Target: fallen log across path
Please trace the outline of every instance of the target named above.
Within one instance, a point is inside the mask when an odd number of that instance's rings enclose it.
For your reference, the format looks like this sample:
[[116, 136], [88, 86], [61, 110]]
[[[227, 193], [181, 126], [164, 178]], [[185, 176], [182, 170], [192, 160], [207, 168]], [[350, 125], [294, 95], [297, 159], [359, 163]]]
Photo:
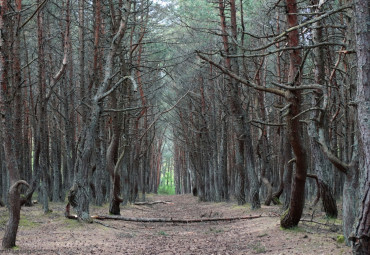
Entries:
[[152, 202], [135, 202], [134, 205], [148, 205], [163, 204], [175, 204], [170, 201], [154, 201]]
[[229, 221], [246, 220], [260, 218], [265, 216], [260, 215], [250, 216], [233, 217], [229, 218], [214, 218], [192, 219], [185, 219], [163, 218], [143, 218], [129, 217], [110, 215], [95, 215], [90, 217], [93, 219], [104, 220], [119, 220], [123, 221], [140, 222], [149, 222], [154, 223], [152, 222], [173, 223], [186, 223], [184, 224], [191, 223], [209, 222], [222, 221]]

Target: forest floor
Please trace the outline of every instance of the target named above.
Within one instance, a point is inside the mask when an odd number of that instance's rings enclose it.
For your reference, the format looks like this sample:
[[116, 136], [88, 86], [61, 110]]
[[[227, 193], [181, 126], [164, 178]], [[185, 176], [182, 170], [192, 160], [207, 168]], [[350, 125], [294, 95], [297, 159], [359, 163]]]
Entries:
[[[299, 226], [292, 230], [282, 230], [279, 225], [281, 210], [278, 206], [262, 206], [260, 210], [251, 211], [250, 206], [238, 206], [235, 202], [221, 203], [199, 202], [197, 198], [190, 195], [177, 195], [171, 196], [147, 195], [148, 201], [172, 201], [168, 204], [142, 205], [130, 205], [121, 208], [121, 215], [128, 217], [159, 218], [189, 219], [202, 218], [227, 218], [261, 214], [261, 218], [242, 220], [180, 224], [168, 223], [146, 223], [106, 220], [98, 222], [105, 224], [86, 224], [64, 218], [64, 203], [50, 203], [52, 212], [44, 215], [40, 204], [32, 207], [22, 207], [21, 214], [21, 221], [17, 239], [17, 247], [11, 250], [0, 250], [0, 254], [108, 254], [255, 254], [313, 254], [317, 255], [326, 254], [350, 254], [350, 248], [341, 243], [337, 242], [337, 236], [341, 234], [340, 220], [326, 219], [321, 212], [312, 212], [320, 210], [307, 208], [304, 213], [304, 219], [311, 220], [314, 213], [313, 221], [321, 223], [301, 222]], [[2, 239], [8, 214], [6, 208], [0, 208], [0, 239]], [[102, 207], [92, 206], [90, 210], [91, 215], [107, 215], [108, 209], [108, 205]]]

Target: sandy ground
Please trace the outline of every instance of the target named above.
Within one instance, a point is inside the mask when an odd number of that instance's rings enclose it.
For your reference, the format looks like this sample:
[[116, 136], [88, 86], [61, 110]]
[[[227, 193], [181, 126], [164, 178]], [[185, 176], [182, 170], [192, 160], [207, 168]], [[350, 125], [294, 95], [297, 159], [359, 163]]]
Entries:
[[[0, 249], [0, 254], [119, 254], [254, 254], [312, 254], [316, 255], [341, 254], [350, 254], [350, 248], [336, 242], [337, 237], [340, 233], [340, 220], [328, 220], [320, 213], [316, 213], [314, 220], [325, 224], [304, 222], [297, 228], [293, 230], [282, 230], [279, 225], [280, 208], [276, 206], [264, 207], [256, 211], [251, 211], [249, 206], [237, 206], [235, 202], [223, 203], [205, 203], [190, 195], [163, 196], [155, 195], [149, 195], [148, 200], [155, 201], [159, 200], [172, 202], [171, 204], [141, 205], [132, 205], [121, 208], [121, 215], [129, 217], [191, 219], [206, 217], [216, 218], [225, 217], [234, 217], [250, 215], [263, 215], [261, 218], [246, 220], [183, 224], [163, 223], [144, 223], [107, 220], [101, 223], [85, 224], [74, 220], [70, 220], [63, 217], [64, 204], [51, 203], [52, 214], [43, 215], [40, 204], [30, 208], [24, 207], [21, 212], [22, 218], [17, 239], [17, 247], [12, 250], [5, 251]], [[7, 208], [0, 208], [0, 238], [2, 239], [7, 218]], [[91, 209], [91, 215], [107, 215], [107, 207], [93, 207]], [[311, 219], [312, 210], [308, 209], [303, 218]]]

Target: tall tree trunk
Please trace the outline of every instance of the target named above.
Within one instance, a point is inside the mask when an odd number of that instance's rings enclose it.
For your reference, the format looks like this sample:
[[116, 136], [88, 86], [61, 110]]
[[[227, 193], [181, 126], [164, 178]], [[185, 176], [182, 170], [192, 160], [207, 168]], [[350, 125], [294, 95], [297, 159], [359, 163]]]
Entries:
[[[15, 145], [16, 141], [15, 137], [15, 130], [17, 119], [14, 119], [13, 113], [13, 109], [17, 107], [16, 103], [19, 100], [14, 100], [13, 96], [20, 88], [8, 83], [8, 72], [10, 69], [9, 61], [11, 57], [9, 49], [9, 43], [13, 38], [9, 37], [10, 31], [8, 31], [10, 24], [7, 1], [1, 0], [0, 3], [0, 29], [1, 33], [0, 38], [0, 92], [2, 104], [2, 111], [4, 115], [1, 124], [2, 138], [2, 146], [4, 149], [4, 159], [9, 176], [10, 186], [8, 198], [9, 210], [9, 217], [2, 242], [2, 247], [6, 249], [14, 247], [16, 244], [16, 238], [20, 217], [20, 207], [21, 209], [19, 186], [23, 184], [28, 186], [27, 182], [19, 180], [20, 176], [18, 164], [19, 161], [17, 157]], [[17, 1], [17, 9], [21, 9], [21, 2]], [[19, 35], [17, 30], [16, 36]]]
[[354, 254], [359, 255], [369, 254], [370, 248], [370, 83], [370, 24], [369, 1], [365, 0], [355, 0], [355, 20], [356, 42], [357, 66], [357, 95], [356, 100], [358, 103], [358, 122], [363, 155], [362, 177], [364, 180], [364, 191], [361, 204], [361, 210], [358, 223], [355, 229], [355, 238], [351, 240], [354, 241]]
[[[317, 141], [318, 131], [319, 127], [328, 127], [328, 122], [327, 109], [323, 109], [323, 111], [313, 111], [311, 115], [312, 122], [311, 122], [308, 130], [310, 139], [312, 159], [312, 169], [317, 172], [317, 175], [320, 181], [320, 185], [324, 187], [318, 187], [320, 190], [320, 196], [327, 216], [337, 218], [337, 209], [336, 202], [332, 194], [332, 190], [329, 185], [330, 181], [330, 175], [329, 171], [331, 166], [329, 161], [323, 154]], [[315, 82], [325, 87], [327, 86], [325, 79], [325, 56], [323, 47], [318, 47], [314, 49], [315, 77]], [[322, 21], [315, 22], [315, 28], [313, 32], [313, 40], [314, 44], [319, 44], [323, 42], [323, 25]], [[314, 108], [322, 107], [322, 94], [327, 93], [326, 88], [324, 91], [318, 90], [314, 91], [312, 102]], [[315, 8], [314, 12], [319, 12], [320, 8]], [[319, 2], [314, 0], [314, 3], [318, 6]], [[327, 136], [327, 132], [325, 132], [325, 139]]]
[[88, 122], [85, 129], [82, 132], [80, 145], [79, 147], [77, 160], [75, 166], [75, 178], [74, 183], [69, 193], [68, 199], [70, 204], [76, 209], [78, 218], [84, 221], [91, 221], [89, 210], [89, 185], [91, 174], [91, 165], [94, 148], [96, 144], [96, 140], [100, 117], [101, 115], [103, 106], [102, 101], [114, 91], [121, 83], [127, 79], [131, 79], [133, 82], [133, 78], [128, 76], [122, 77], [115, 86], [110, 89], [111, 85], [114, 65], [114, 60], [121, 41], [125, 33], [131, 2], [128, 1], [125, 7], [127, 11], [125, 16], [120, 21], [120, 25], [118, 30], [113, 37], [112, 41], [105, 64], [105, 69], [103, 81], [92, 98], [91, 103], [91, 111]]
[[[281, 217], [281, 226], [284, 228], [291, 228], [297, 226], [301, 218], [305, 201], [305, 186], [308, 162], [306, 148], [305, 150], [304, 141], [301, 135], [304, 131], [299, 118], [293, 118], [301, 113], [302, 96], [300, 90], [296, 90], [294, 91], [288, 91], [286, 98], [290, 105], [287, 117], [287, 135], [289, 138], [291, 146], [295, 155], [296, 172], [293, 178], [291, 197], [288, 211]], [[302, 61], [300, 50], [290, 50], [290, 67], [288, 81], [292, 86], [299, 86], [300, 82], [300, 68]], [[287, 10], [288, 29], [297, 25], [298, 25], [297, 15], [298, 11], [296, 0], [286, 0]], [[288, 43], [289, 47], [297, 47], [299, 44], [299, 30], [293, 30], [288, 35]]]
[[[123, 200], [119, 198], [120, 188], [120, 175], [115, 169], [117, 161], [119, 144], [120, 138], [121, 122], [120, 113], [116, 112], [111, 113], [112, 123], [112, 135], [111, 139], [110, 144], [107, 150], [107, 170], [111, 177], [112, 185], [111, 190], [112, 198], [110, 202], [110, 206], [109, 213], [115, 215], [120, 215], [120, 209], [119, 205]], [[111, 106], [114, 110], [118, 105], [116, 95], [115, 93], [112, 93], [111, 102]]]

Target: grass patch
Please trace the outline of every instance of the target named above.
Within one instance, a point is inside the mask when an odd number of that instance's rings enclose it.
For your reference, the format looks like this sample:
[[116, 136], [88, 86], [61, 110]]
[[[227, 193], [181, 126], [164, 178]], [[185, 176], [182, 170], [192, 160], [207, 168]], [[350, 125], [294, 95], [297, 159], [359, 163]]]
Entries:
[[[21, 216], [20, 218], [19, 227], [30, 228], [36, 227], [40, 225], [40, 223], [36, 222], [35, 222], [24, 216]], [[8, 213], [6, 213], [6, 214], [0, 217], [0, 228], [5, 228], [6, 225], [9, 219]]]
[[249, 246], [253, 251], [255, 254], [259, 254], [267, 252], [266, 251], [266, 247], [261, 244], [260, 242], [256, 242], [256, 243], [249, 245]]
[[168, 235], [164, 230], [163, 232], [162, 230], [158, 232], [158, 235], [164, 236], [168, 236]]
[[36, 227], [40, 225], [40, 224], [41, 223], [35, 222], [25, 217], [21, 217], [20, 220], [19, 226], [27, 228], [31, 228]]
[[280, 227], [281, 230], [295, 233], [301, 233], [306, 231], [302, 228], [298, 226], [294, 226], [296, 227], [288, 228], [284, 228]]
[[210, 230], [206, 232], [206, 234], [210, 234], [212, 233], [219, 234], [217, 233], [222, 233], [225, 231], [223, 229], [210, 227], [209, 229]]
[[6, 215], [1, 216], [0, 219], [0, 227], [5, 227], [5, 226], [7, 222], [9, 217], [7, 212]]
[[79, 228], [84, 224], [82, 223], [77, 220], [70, 219], [64, 218], [63, 220], [63, 224], [66, 228], [71, 229], [75, 229]]
[[231, 208], [234, 209], [249, 209], [250, 207], [251, 206], [247, 203], [243, 205], [234, 204]]
[[122, 232], [117, 234], [116, 233], [117, 238], [133, 238], [137, 236], [135, 233], [128, 233]]

